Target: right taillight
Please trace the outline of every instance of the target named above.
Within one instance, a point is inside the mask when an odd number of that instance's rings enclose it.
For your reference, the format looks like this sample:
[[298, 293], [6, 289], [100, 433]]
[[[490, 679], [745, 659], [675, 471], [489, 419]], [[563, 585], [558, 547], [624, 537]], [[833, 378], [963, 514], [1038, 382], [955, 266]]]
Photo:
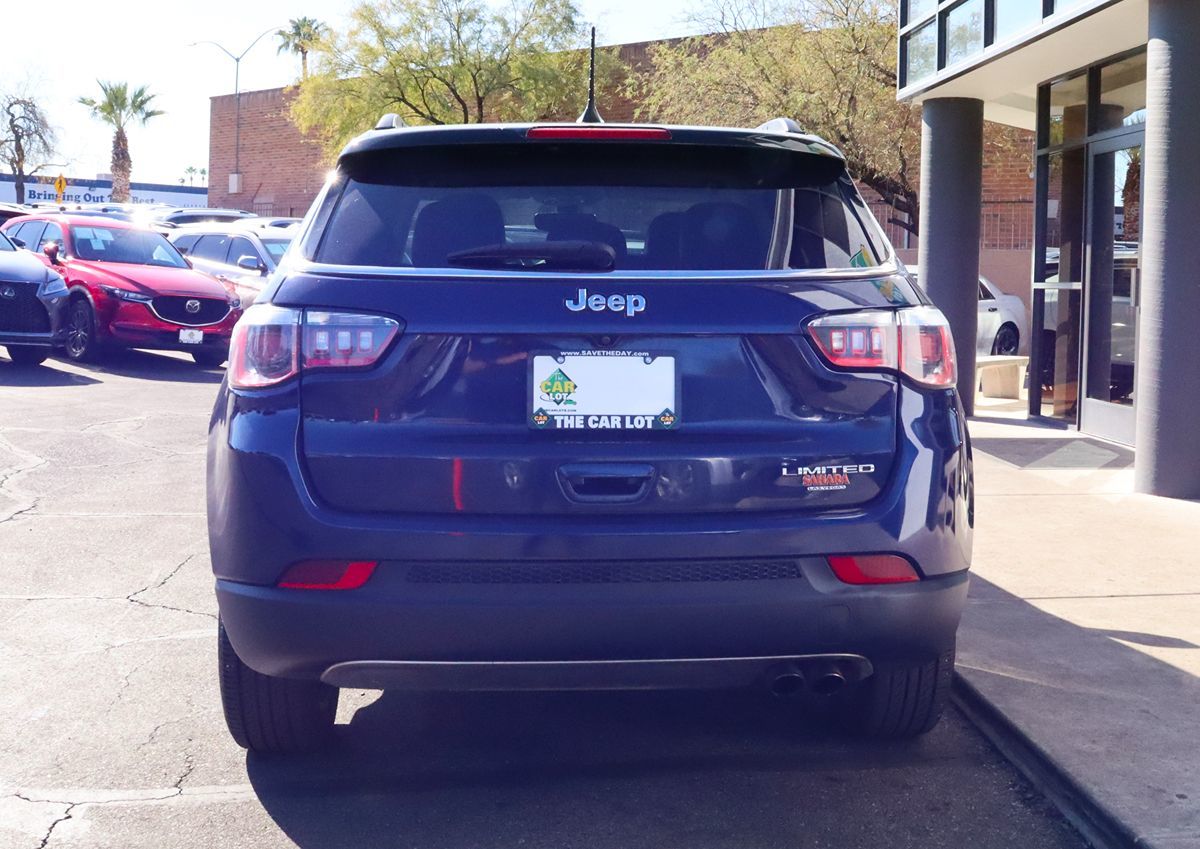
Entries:
[[386, 350], [400, 331], [400, 323], [394, 319], [376, 315], [325, 311], [305, 311], [262, 304], [250, 307], [235, 326], [230, 343], [229, 364], [229, 383], [235, 389], [255, 389], [279, 385], [306, 370], [317, 369], [359, 368], [373, 365]]
[[956, 381], [956, 360], [950, 327], [943, 314], [936, 307], [923, 306], [893, 310], [871, 310], [822, 316], [808, 323], [806, 330], [824, 358], [835, 367], [850, 369], [884, 369], [898, 372], [923, 385], [937, 387], [953, 387]]

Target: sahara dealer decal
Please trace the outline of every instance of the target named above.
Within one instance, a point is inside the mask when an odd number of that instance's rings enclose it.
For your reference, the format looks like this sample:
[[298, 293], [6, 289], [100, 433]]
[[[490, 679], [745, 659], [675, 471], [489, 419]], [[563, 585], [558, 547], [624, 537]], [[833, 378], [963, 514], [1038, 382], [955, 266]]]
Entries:
[[807, 466], [795, 460], [786, 459], [782, 462], [781, 473], [785, 478], [800, 478], [800, 484], [808, 491], [827, 491], [847, 489], [856, 475], [864, 474], [868, 475], [876, 472], [876, 465], [867, 463], [860, 464], [826, 465]]

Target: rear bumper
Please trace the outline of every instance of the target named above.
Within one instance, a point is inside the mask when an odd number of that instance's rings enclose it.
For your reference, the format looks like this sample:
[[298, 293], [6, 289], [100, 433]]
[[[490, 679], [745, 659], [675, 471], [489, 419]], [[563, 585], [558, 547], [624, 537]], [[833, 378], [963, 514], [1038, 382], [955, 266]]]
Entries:
[[[714, 660], [779, 658], [852, 653], [873, 662], [933, 658], [950, 648], [965, 601], [973, 522], [969, 445], [955, 394], [903, 392], [896, 469], [883, 495], [861, 508], [832, 512], [767, 512], [714, 515], [568, 515], [544, 516], [353, 514], [331, 509], [314, 498], [297, 455], [299, 420], [295, 386], [240, 397], [222, 387], [212, 418], [208, 454], [208, 511], [210, 547], [221, 615], [236, 651], [251, 667], [268, 675], [419, 687], [422, 674], [443, 682], [469, 677], [458, 664], [695, 661], [694, 670]], [[803, 574], [781, 579], [697, 579], [628, 583], [575, 580], [550, 583], [526, 576], [500, 582], [421, 579], [413, 574], [423, 564], [487, 568], [513, 563], [534, 571], [557, 564], [687, 563], [752, 560], [796, 562]], [[303, 559], [379, 560], [372, 580], [355, 591], [284, 590], [274, 586], [288, 566]], [[832, 553], [902, 553], [919, 567], [923, 581], [888, 586], [850, 586], [837, 581], [824, 558]], [[552, 669], [549, 678], [569, 678], [580, 666]], [[743, 667], [735, 675], [759, 674]]]
[[[850, 655], [873, 662], [932, 658], [952, 646], [968, 588], [966, 572], [899, 586], [853, 587], [839, 583], [822, 559], [804, 558], [802, 579], [686, 584], [552, 585], [427, 585], [407, 582], [402, 564], [382, 563], [369, 584], [353, 592], [290, 590], [217, 581], [217, 593], [222, 619], [236, 651], [248, 665], [267, 675], [322, 679], [345, 686], [427, 689], [558, 689], [656, 686], [711, 686], [749, 682], [796, 657]], [[646, 661], [676, 661], [657, 668]]]

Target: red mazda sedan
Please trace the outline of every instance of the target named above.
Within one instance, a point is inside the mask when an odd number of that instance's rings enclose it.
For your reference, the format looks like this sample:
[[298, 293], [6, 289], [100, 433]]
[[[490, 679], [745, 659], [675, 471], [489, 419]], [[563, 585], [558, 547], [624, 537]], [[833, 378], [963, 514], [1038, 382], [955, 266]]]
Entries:
[[96, 216], [51, 214], [10, 219], [1, 229], [18, 245], [36, 253], [64, 279], [69, 289], [65, 351], [72, 360], [93, 361], [109, 346], [187, 351], [200, 366], [217, 367], [226, 359], [233, 326], [242, 314], [237, 296], [221, 282], [193, 268], [164, 236], [117, 219]]

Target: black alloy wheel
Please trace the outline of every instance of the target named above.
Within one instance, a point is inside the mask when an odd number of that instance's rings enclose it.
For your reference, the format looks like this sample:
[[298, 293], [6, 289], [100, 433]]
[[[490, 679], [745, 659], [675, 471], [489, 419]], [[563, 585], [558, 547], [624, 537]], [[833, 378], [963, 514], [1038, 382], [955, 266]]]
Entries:
[[95, 318], [91, 306], [85, 298], [78, 298], [69, 305], [65, 351], [69, 359], [75, 361], [86, 362], [94, 360], [98, 353], [98, 342], [96, 338]]
[[1019, 350], [1019, 331], [1011, 324], [1004, 324], [997, 333], [992, 349], [993, 355], [1000, 355], [1009, 356], [1016, 355]]

